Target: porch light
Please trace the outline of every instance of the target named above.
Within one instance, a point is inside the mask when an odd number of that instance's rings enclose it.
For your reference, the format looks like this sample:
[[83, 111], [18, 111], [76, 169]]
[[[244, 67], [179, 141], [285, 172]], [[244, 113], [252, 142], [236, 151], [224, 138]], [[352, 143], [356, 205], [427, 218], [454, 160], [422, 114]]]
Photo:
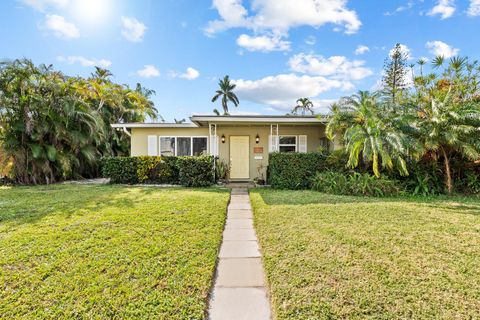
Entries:
[[224, 143], [225, 143], [226, 139], [224, 134], [222, 134], [221, 138], [221, 142]]
[[258, 134], [257, 133], [255, 140], [255, 141], [257, 145], [260, 141], [260, 138]]

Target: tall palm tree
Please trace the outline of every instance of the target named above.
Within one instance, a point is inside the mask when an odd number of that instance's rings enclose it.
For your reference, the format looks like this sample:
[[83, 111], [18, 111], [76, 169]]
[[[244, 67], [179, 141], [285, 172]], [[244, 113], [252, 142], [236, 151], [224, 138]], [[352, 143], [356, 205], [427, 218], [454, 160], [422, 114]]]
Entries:
[[214, 96], [211, 101], [213, 102], [217, 101], [221, 96], [222, 100], [222, 106], [224, 111], [224, 115], [228, 115], [229, 113], [228, 106], [228, 102], [232, 102], [235, 106], [236, 108], [239, 104], [239, 100], [235, 93], [232, 91], [235, 89], [236, 85], [231, 83], [228, 75], [227, 74], [224, 78], [219, 81], [219, 88]]
[[405, 159], [413, 141], [407, 136], [392, 126], [388, 119], [383, 117], [382, 107], [379, 97], [379, 93], [371, 93], [367, 91], [359, 91], [357, 94], [344, 98], [337, 104], [332, 107], [332, 116], [326, 128], [327, 136], [332, 140], [337, 132], [342, 132], [346, 150], [349, 156], [348, 163], [352, 168], [358, 167], [361, 161], [366, 165], [371, 166], [373, 173], [379, 178], [381, 168], [390, 169], [396, 168], [403, 175], [408, 175], [408, 172]]
[[313, 111], [314, 106], [312, 101], [308, 98], [300, 98], [296, 100], [297, 105], [293, 108], [291, 113], [295, 115], [298, 115], [300, 110], [303, 116], [307, 113], [311, 113], [313, 116], [314, 112], [314, 109]]

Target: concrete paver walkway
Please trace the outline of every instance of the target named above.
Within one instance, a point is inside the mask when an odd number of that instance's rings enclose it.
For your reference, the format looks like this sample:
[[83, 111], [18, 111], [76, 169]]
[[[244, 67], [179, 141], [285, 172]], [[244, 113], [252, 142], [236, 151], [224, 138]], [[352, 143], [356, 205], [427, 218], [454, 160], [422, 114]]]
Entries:
[[242, 319], [249, 320], [267, 320], [271, 318], [270, 306], [265, 287], [265, 280], [257, 238], [253, 226], [253, 217], [247, 188], [234, 188], [232, 190], [226, 225], [223, 235], [223, 241], [220, 251], [216, 277], [213, 291], [210, 302], [209, 320], [238, 320]]

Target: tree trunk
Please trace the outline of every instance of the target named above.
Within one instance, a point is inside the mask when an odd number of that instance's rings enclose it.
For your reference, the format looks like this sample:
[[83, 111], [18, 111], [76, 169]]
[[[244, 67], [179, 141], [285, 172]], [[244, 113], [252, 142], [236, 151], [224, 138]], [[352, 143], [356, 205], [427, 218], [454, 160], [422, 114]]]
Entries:
[[444, 162], [446, 174], [446, 184], [448, 192], [448, 194], [452, 194], [453, 188], [451, 172], [450, 166], [450, 162], [447, 154], [444, 148], [443, 147], [441, 148], [444, 159]]

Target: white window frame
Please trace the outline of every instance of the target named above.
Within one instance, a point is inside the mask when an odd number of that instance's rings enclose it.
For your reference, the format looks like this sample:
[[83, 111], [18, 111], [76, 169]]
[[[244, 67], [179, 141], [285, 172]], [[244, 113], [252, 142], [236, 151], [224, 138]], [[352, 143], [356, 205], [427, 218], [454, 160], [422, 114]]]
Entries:
[[[282, 146], [291, 147], [295, 147], [295, 151], [293, 152], [298, 152], [298, 136], [296, 135], [279, 135], [278, 138], [278, 151], [281, 152], [281, 148]], [[281, 138], [283, 138], [284, 137], [294, 137], [295, 139], [295, 144], [284, 144], [280, 143]]]
[[174, 156], [178, 156], [178, 146], [177, 139], [180, 138], [190, 138], [191, 145], [190, 150], [190, 156], [193, 156], [193, 139], [196, 138], [205, 138], [207, 141], [207, 149], [206, 151], [208, 155], [210, 153], [209, 146], [209, 137], [207, 136], [178, 136], [166, 135], [164, 136], [158, 136], [158, 152], [160, 156], [162, 156], [161, 151], [161, 138], [174, 138], [175, 140], [175, 149]]

